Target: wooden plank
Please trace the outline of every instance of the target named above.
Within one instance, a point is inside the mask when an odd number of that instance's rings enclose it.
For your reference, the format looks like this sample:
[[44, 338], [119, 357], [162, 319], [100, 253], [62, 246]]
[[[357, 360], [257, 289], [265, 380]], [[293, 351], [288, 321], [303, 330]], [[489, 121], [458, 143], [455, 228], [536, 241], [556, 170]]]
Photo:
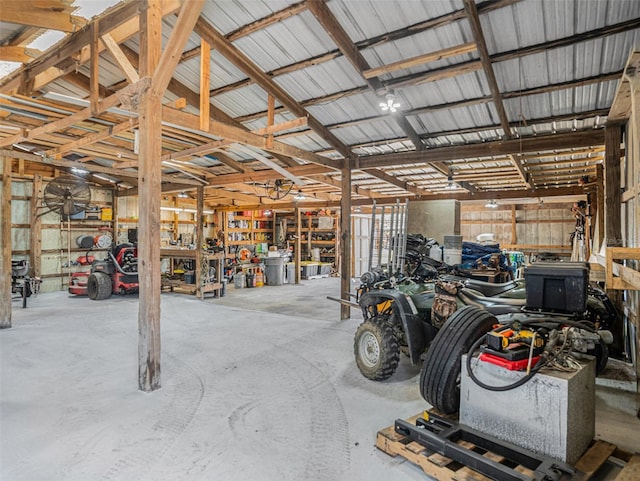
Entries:
[[24, 63], [31, 61], [42, 53], [42, 52], [36, 49], [32, 49], [24, 46], [0, 46], [0, 60], [5, 61], [17, 62]]
[[353, 168], [362, 169], [385, 167], [413, 163], [456, 160], [472, 157], [484, 157], [513, 154], [525, 152], [540, 152], [579, 147], [601, 146], [604, 142], [604, 129], [579, 132], [575, 132], [527, 138], [486, 142], [478, 144], [471, 144], [448, 147], [438, 147], [419, 152], [414, 152], [380, 155], [374, 155], [357, 159]]
[[329, 131], [323, 124], [310, 114], [290, 95], [272, 79], [268, 76], [244, 54], [227, 40], [204, 19], [200, 18], [196, 23], [195, 31], [203, 39], [209, 42], [219, 53], [223, 55], [237, 67], [250, 77], [267, 92], [272, 94], [285, 106], [298, 117], [308, 117], [308, 123], [311, 128], [341, 154], [346, 158], [352, 155], [350, 149]]
[[0, 147], [14, 144], [27, 140], [36, 138], [41, 135], [51, 133], [59, 130], [63, 130], [71, 126], [75, 123], [83, 121], [94, 115], [105, 111], [122, 103], [123, 99], [130, 95], [132, 96], [140, 94], [149, 88], [151, 82], [148, 77], [128, 86], [116, 93], [104, 99], [98, 103], [97, 112], [90, 107], [77, 111], [70, 115], [56, 121], [48, 123], [30, 130], [26, 134], [22, 133], [13, 135], [0, 140]]
[[208, 131], [209, 127], [210, 113], [210, 99], [209, 94], [210, 88], [210, 72], [211, 58], [210, 47], [209, 43], [204, 40], [201, 40], [200, 71], [200, 130]]
[[586, 481], [606, 462], [608, 458], [615, 450], [616, 446], [604, 441], [599, 440], [594, 443], [580, 459], [576, 462], [575, 467], [579, 472], [571, 481]]
[[472, 42], [443, 49], [407, 59], [402, 60], [376, 68], [371, 68], [362, 72], [365, 78], [377, 77], [383, 74], [413, 67], [435, 61], [472, 52], [476, 50], [476, 44]]
[[159, 96], [163, 95], [172, 77], [180, 58], [185, 45], [188, 40], [199, 17], [204, 4], [205, 0], [190, 0], [184, 2], [179, 13], [170, 37], [163, 51], [153, 74], [151, 90], [154, 96]]
[[33, 270], [33, 275], [36, 277], [41, 275], [42, 239], [42, 224], [38, 209], [40, 205], [42, 197], [42, 176], [36, 173], [33, 178], [32, 189], [32, 195], [30, 199], [30, 263]]
[[621, 170], [620, 159], [621, 157], [620, 146], [622, 138], [622, 125], [619, 123], [608, 123], [605, 128], [605, 166], [604, 170], [605, 178], [605, 233], [606, 239], [604, 244], [610, 247], [614, 247], [623, 245], [621, 221]]
[[622, 470], [615, 479], [615, 481], [636, 481], [640, 479], [640, 455], [634, 454]]
[[130, 83], [135, 83], [140, 79], [137, 71], [133, 66], [111, 34], [107, 33], [101, 36], [101, 40], [120, 68], [129, 82]]
[[475, 1], [476, 0], [464, 0], [464, 7], [476, 44], [485, 75], [491, 92], [495, 107], [498, 113], [502, 128], [507, 138], [512, 137], [509, 121], [502, 101], [502, 97], [499, 89], [486, 43]]
[[277, 23], [290, 17], [297, 15], [307, 9], [307, 1], [303, 1], [289, 6], [285, 8], [253, 22], [237, 29], [226, 36], [229, 41], [234, 41], [238, 39]]
[[31, 6], [30, 2], [26, 2], [18, 0], [3, 0], [2, 8], [0, 8], [0, 21], [50, 30], [60, 31], [69, 33], [74, 31], [85, 24], [86, 22], [82, 17], [74, 16], [68, 13], [55, 11], [54, 9], [44, 9]]
[[[138, 227], [139, 262], [138, 363], [138, 381], [139, 389], [148, 392], [161, 388], [160, 307], [161, 279], [160, 274], [160, 249], [161, 147], [162, 120], [161, 97], [147, 91], [142, 94], [139, 104], [140, 137], [139, 144], [140, 153], [138, 186], [139, 190], [138, 207], [139, 216]], [[161, 0], [147, 0], [147, 7], [140, 15], [140, 74], [143, 78], [156, 72], [162, 46], [162, 27]]]
[[11, 283], [11, 265], [12, 247], [11, 228], [12, 218], [11, 214], [12, 190], [12, 158], [0, 154], [0, 166], [2, 169], [2, 191], [0, 197], [0, 201], [3, 213], [0, 220], [0, 246], [1, 250], [0, 265], [0, 329], [8, 328], [12, 327]]
[[98, 21], [91, 24], [90, 29], [91, 36], [90, 45], [91, 58], [90, 61], [90, 104], [92, 115], [98, 115], [99, 99], [99, 50], [99, 37], [98, 33], [99, 25]]

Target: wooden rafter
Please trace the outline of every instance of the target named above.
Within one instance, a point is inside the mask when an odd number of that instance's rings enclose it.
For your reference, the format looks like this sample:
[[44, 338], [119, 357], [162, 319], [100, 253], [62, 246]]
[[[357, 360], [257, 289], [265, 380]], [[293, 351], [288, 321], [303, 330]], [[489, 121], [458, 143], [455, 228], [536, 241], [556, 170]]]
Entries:
[[227, 40], [201, 17], [196, 24], [195, 31], [203, 39], [207, 41], [219, 52], [243, 71], [264, 89], [268, 93], [273, 95], [292, 112], [299, 117], [307, 117], [309, 126], [346, 158], [351, 156], [351, 151], [320, 122], [308, 112], [280, 86], [271, 79], [238, 49]]
[[[82, 17], [72, 15], [67, 11], [60, 11], [57, 7], [52, 4], [50, 8], [39, 8], [37, 4], [31, 5], [35, 2], [27, 2], [20, 0], [4, 0], [0, 9], [0, 21], [42, 29], [66, 32], [73, 32], [86, 25], [86, 20]], [[66, 7], [61, 1], [59, 5], [62, 9], [67, 10]]]
[[[495, 75], [486, 43], [475, 2], [474, 0], [464, 0], [464, 5], [467, 16], [477, 47], [483, 68], [492, 96], [504, 133], [507, 138], [511, 138], [511, 131], [508, 118], [502, 101], [502, 97], [500, 91]], [[518, 170], [521, 170], [521, 166], [517, 166]]]
[[475, 43], [471, 42], [466, 44], [457, 45], [411, 58], [398, 61], [381, 67], [371, 68], [363, 72], [363, 76], [368, 79], [378, 77], [384, 74], [393, 72], [440, 60], [473, 52], [477, 48]]
[[35, 58], [39, 56], [42, 52], [36, 49], [29, 48], [24, 46], [8, 46], [0, 46], [0, 61], [5, 61], [25, 63], [32, 61]]
[[434, 148], [419, 152], [412, 152], [370, 156], [366, 158], [359, 158], [355, 168], [373, 168], [422, 162], [455, 160], [460, 159], [501, 155], [516, 154], [522, 152], [535, 152], [578, 147], [601, 146], [604, 140], [604, 134], [602, 129], [527, 138], [486, 142], [479, 144], [467, 144], [458, 146]]

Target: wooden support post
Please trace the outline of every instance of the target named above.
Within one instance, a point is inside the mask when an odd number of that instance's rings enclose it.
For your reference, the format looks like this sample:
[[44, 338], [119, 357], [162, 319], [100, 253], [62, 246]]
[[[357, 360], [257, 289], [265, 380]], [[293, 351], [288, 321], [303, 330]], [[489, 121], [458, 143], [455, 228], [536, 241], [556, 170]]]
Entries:
[[[344, 162], [344, 166], [341, 172], [341, 188], [342, 192], [341, 203], [340, 226], [340, 247], [339, 258], [341, 278], [341, 294], [340, 298], [344, 300], [350, 300], [351, 276], [351, 170], [348, 157]], [[341, 320], [350, 319], [350, 306], [341, 303], [341, 312], [340, 316]]]
[[119, 221], [118, 197], [118, 187], [116, 186], [112, 192], [112, 216], [113, 222], [112, 226], [113, 230], [112, 235], [113, 233], [113, 239], [116, 244], [118, 244], [118, 240], [120, 228]]
[[42, 176], [35, 173], [32, 186], [32, 195], [30, 201], [30, 216], [31, 220], [30, 239], [30, 262], [32, 270], [32, 275], [36, 277], [41, 275], [42, 236], [41, 218], [38, 214], [39, 201], [41, 197], [42, 183]]
[[203, 212], [204, 198], [204, 187], [202, 186], [197, 187], [196, 226], [196, 238], [195, 245], [196, 243], [195, 270], [195, 280], [197, 288], [196, 295], [202, 299], [204, 299], [204, 292], [202, 288], [203, 282], [202, 274], [203, 252], [204, 235], [203, 234], [204, 216]]
[[[605, 162], [604, 166], [605, 204], [604, 216], [605, 220], [605, 236], [604, 245], [608, 247], [619, 247], [623, 246], [621, 222], [622, 199], [621, 190], [621, 170], [620, 159], [621, 155], [620, 146], [622, 135], [622, 123], [607, 123], [605, 130]], [[611, 327], [614, 340], [613, 348], [617, 351], [624, 350], [621, 343], [624, 338], [622, 322]], [[619, 311], [623, 313], [623, 291], [607, 289], [606, 293]]]
[[511, 208], [511, 244], [517, 244], [517, 237], [516, 216], [516, 205], [512, 203]]
[[12, 159], [5, 156], [0, 156], [0, 166], [2, 169], [2, 191], [0, 197], [0, 201], [3, 213], [0, 223], [0, 246], [1, 250], [0, 265], [0, 329], [10, 328], [12, 312], [11, 303], [11, 256], [12, 252], [11, 235], [12, 216], [11, 213], [11, 201], [12, 181], [11, 177]]
[[[138, 319], [139, 335], [138, 352], [139, 364], [138, 369], [139, 389], [148, 392], [161, 388], [160, 363], [161, 356], [160, 333], [160, 297], [161, 289], [160, 264], [160, 218], [161, 180], [161, 114], [162, 110], [161, 97], [148, 90], [141, 95], [139, 103], [139, 122], [140, 126], [139, 153], [139, 176], [138, 180], [139, 196], [138, 246], [139, 258], [139, 312]], [[160, 57], [162, 42], [162, 21], [161, 0], [147, 0], [146, 9], [142, 9], [140, 16], [140, 36], [141, 40], [140, 71], [141, 77], [153, 75]]]
[[[597, 220], [597, 224], [595, 227], [593, 236], [598, 238], [599, 244], [594, 247], [598, 252], [603, 244], [605, 237], [605, 210], [604, 173], [604, 169], [601, 163], [596, 166], [596, 196], [597, 194], [596, 205], [594, 215]], [[595, 231], [597, 228], [597, 237]]]
[[620, 146], [622, 135], [622, 124], [618, 123], [607, 123], [605, 130], [605, 210], [606, 245], [609, 247], [618, 247], [623, 245], [621, 225], [621, 174], [620, 159], [621, 155]]
[[200, 130], [209, 131], [210, 111], [210, 46], [208, 42], [204, 40], [201, 40], [200, 71]]
[[98, 111], [99, 95], [99, 57], [100, 53], [99, 38], [99, 21], [97, 20], [90, 25], [91, 36], [90, 49], [91, 56], [90, 65], [90, 100], [91, 110], [95, 115]]
[[295, 258], [295, 264], [296, 268], [295, 279], [295, 283], [299, 285], [301, 278], [301, 222], [301, 215], [300, 208], [296, 208], [296, 235]]

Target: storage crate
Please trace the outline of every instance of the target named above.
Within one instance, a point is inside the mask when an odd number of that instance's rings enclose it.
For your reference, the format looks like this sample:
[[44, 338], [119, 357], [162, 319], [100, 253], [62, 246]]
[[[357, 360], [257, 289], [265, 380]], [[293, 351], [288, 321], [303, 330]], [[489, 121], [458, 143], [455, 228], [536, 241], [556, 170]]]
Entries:
[[321, 263], [319, 266], [319, 275], [324, 276], [329, 276], [331, 273], [331, 268], [332, 264], [330, 263]]
[[319, 271], [320, 265], [317, 263], [302, 261], [301, 264], [301, 277], [304, 279], [308, 279], [319, 275]]
[[588, 282], [589, 276], [589, 264], [580, 262], [569, 262], [565, 263], [551, 262], [538, 262], [525, 268], [526, 292], [526, 307], [532, 309], [540, 309], [546, 311], [554, 311], [572, 313], [581, 313], [586, 311]]

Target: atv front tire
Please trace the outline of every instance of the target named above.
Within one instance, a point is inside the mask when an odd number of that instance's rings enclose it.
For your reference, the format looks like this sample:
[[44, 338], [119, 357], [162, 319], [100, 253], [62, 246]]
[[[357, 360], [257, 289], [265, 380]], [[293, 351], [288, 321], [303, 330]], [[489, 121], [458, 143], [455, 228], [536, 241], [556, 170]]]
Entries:
[[400, 357], [400, 347], [397, 337], [391, 324], [385, 316], [377, 316], [363, 322], [356, 331], [354, 339], [354, 352], [357, 366], [364, 377], [376, 381], [381, 381], [389, 378], [396, 371]]
[[100, 272], [94, 272], [88, 277], [87, 284], [87, 291], [88, 297], [92, 300], [102, 300], [111, 297], [112, 293], [112, 282], [110, 277], [106, 273]]
[[443, 325], [432, 342], [425, 357], [420, 376], [420, 390], [423, 398], [435, 408], [445, 414], [450, 414], [458, 411], [460, 402], [460, 384], [461, 360], [475, 342], [490, 330], [497, 321], [493, 315], [486, 311], [470, 306], [466, 306], [454, 313]]

